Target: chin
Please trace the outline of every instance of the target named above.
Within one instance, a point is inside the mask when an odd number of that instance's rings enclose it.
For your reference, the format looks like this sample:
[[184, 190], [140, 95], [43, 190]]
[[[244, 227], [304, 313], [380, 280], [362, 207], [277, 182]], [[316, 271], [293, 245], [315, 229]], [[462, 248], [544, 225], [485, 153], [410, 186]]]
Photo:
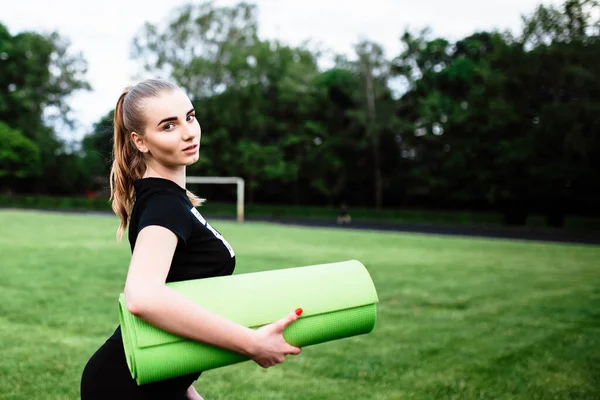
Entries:
[[191, 156], [185, 161], [185, 165], [187, 166], [191, 165], [195, 163], [199, 160], [199, 154], [195, 154], [197, 155]]

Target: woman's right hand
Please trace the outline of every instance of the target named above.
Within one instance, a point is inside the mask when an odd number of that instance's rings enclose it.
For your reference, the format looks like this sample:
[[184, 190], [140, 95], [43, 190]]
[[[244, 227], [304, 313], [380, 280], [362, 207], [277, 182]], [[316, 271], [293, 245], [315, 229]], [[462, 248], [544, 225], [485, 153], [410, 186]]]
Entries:
[[286, 327], [298, 319], [303, 310], [299, 309], [279, 320], [270, 324], [263, 326], [256, 330], [256, 346], [251, 359], [264, 368], [268, 368], [284, 361], [286, 355], [300, 355], [301, 349], [287, 343], [283, 337], [283, 332]]

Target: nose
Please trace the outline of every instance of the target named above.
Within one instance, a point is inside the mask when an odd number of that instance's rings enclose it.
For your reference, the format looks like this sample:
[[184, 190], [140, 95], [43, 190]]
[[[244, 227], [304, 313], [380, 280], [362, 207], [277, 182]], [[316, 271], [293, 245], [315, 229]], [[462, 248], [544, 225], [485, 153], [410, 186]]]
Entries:
[[182, 138], [186, 141], [191, 140], [189, 139], [194, 139], [196, 135], [193, 126], [189, 125], [190, 124], [185, 124], [183, 129], [182, 132]]

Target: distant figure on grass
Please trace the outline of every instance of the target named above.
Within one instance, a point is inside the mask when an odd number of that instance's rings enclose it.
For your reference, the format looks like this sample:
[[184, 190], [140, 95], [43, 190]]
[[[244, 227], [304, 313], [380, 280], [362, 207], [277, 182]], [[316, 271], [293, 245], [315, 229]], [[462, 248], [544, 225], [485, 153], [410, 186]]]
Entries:
[[340, 224], [345, 224], [343, 223], [349, 224], [351, 221], [351, 217], [347, 206], [346, 203], [342, 203], [340, 207], [337, 219], [337, 223]]
[[[264, 368], [283, 362], [286, 355], [299, 354], [302, 349], [289, 345], [283, 338], [283, 330], [303, 312], [299, 308], [278, 321], [255, 330], [243, 326], [214, 314], [189, 300], [167, 286], [167, 282], [231, 275], [235, 267], [235, 252], [224, 237], [208, 223], [196, 209], [203, 201], [186, 189], [186, 167], [198, 161], [201, 132], [192, 103], [181, 89], [172, 83], [160, 80], [147, 80], [125, 90], [118, 99], [114, 115], [114, 159], [110, 176], [112, 208], [121, 220], [116, 236], [120, 241], [129, 224], [128, 237], [132, 254], [124, 289], [127, 308], [133, 314], [162, 329], [183, 337], [234, 351], [245, 355]], [[138, 386], [127, 366], [120, 327], [91, 357], [83, 370], [80, 389], [82, 400], [105, 399], [116, 400], [121, 399], [202, 400], [192, 385], [201, 373], [183, 376]]]

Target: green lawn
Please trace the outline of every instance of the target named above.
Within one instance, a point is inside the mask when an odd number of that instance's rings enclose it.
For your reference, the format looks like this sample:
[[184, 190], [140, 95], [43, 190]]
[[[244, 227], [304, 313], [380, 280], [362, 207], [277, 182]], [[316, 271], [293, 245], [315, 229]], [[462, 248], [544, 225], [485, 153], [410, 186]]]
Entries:
[[[305, 348], [302, 354], [266, 371], [250, 362], [205, 372], [195, 387], [207, 399], [303, 399], [599, 399], [600, 391], [600, 247], [497, 240], [288, 227], [276, 225], [212, 221], [234, 247], [239, 260], [236, 273], [358, 259], [369, 269], [379, 293], [378, 323], [371, 334]], [[0, 399], [77, 399], [81, 371], [88, 358], [112, 332], [118, 322], [116, 301], [123, 285], [129, 258], [129, 244], [114, 242], [117, 219], [111, 217], [0, 211]]]

